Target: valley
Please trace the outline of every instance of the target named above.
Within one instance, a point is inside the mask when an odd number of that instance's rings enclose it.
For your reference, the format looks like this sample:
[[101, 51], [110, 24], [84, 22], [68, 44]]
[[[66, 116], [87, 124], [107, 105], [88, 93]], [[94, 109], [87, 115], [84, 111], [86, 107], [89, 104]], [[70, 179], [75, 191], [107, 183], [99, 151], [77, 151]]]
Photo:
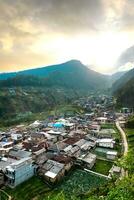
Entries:
[[[123, 76], [127, 76], [128, 72], [120, 74], [111, 77], [97, 73], [88, 69], [78, 61], [73, 60], [63, 64], [49, 67], [25, 71], [20, 73], [2, 74], [0, 77], [0, 115], [1, 155], [0, 166], [1, 170], [0, 179], [2, 188], [9, 196], [15, 200], [22, 199], [33, 200], [58, 199], [69, 200], [67, 199], [90, 200], [90, 196], [95, 200], [103, 196], [106, 200], [110, 199], [111, 191], [113, 196], [120, 187], [126, 187], [127, 179], [132, 182], [132, 175], [133, 167], [131, 163], [133, 147], [133, 129], [129, 130], [133, 125], [133, 104], [126, 104], [125, 101], [122, 102], [117, 94], [121, 96], [122, 92], [117, 92], [122, 88], [112, 91], [121, 80]], [[122, 128], [127, 136], [128, 150], [124, 149], [124, 142], [121, 129]], [[133, 198], [131, 189], [128, 193], [130, 200]], [[116, 190], [111, 189], [121, 180], [121, 184], [117, 185]]]

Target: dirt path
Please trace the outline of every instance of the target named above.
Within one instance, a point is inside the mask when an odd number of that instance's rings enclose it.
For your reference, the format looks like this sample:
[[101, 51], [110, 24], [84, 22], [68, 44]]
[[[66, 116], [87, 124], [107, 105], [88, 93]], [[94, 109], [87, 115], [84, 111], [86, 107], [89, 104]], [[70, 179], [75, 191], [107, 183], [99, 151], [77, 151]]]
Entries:
[[[128, 144], [126, 134], [122, 128], [121, 127], [119, 121], [116, 121], [116, 126], [119, 131], [121, 135], [124, 149], [124, 151], [123, 155], [126, 156], [128, 152]], [[121, 172], [122, 175], [122, 179], [124, 176], [128, 176], [128, 171], [127, 171], [122, 168], [122, 174]]]
[[119, 131], [121, 135], [124, 149], [124, 156], [127, 155], [128, 151], [128, 146], [127, 139], [126, 135], [124, 131], [121, 127], [119, 121], [116, 121], [116, 126]]

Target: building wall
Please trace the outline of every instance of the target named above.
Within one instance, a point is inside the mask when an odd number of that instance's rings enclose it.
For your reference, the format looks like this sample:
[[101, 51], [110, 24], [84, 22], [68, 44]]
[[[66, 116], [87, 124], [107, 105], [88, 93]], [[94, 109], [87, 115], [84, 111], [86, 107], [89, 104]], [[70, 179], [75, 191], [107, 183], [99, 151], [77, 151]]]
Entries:
[[7, 170], [6, 176], [8, 177], [8, 185], [12, 187], [16, 187], [16, 186], [32, 177], [34, 174], [34, 168], [35, 168], [31, 163], [27, 163], [22, 166], [18, 168], [16, 168], [14, 172], [11, 172]]
[[99, 143], [99, 146], [106, 147], [108, 147], [113, 148], [114, 146], [114, 144], [112, 143]]
[[117, 157], [114, 155], [107, 155], [107, 159], [109, 159], [113, 160]]
[[23, 182], [28, 179], [34, 175], [34, 167], [31, 163], [30, 165], [25, 165], [27, 166], [22, 167], [18, 170], [16, 171], [15, 176], [15, 186]]

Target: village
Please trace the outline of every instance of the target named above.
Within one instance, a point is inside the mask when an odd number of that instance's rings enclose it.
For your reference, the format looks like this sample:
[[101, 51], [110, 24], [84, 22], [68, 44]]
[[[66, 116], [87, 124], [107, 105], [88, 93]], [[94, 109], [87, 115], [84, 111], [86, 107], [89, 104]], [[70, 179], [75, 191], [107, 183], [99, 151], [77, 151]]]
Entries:
[[[127, 116], [128, 110], [125, 108], [123, 113], [115, 113], [114, 106], [114, 101], [112, 97], [102, 96], [96, 97], [92, 96], [92, 98], [82, 98], [74, 102], [75, 104], [85, 108], [86, 112], [80, 115], [79, 114], [59, 116], [51, 116], [46, 120], [39, 121], [39, 120], [27, 125], [22, 124], [0, 132], [0, 184], [1, 186], [5, 185], [13, 188], [34, 176], [39, 176], [46, 182], [53, 185], [61, 181], [68, 172], [72, 169], [79, 168], [96, 174], [100, 176], [104, 176], [106, 179], [110, 179], [114, 175], [120, 178], [122, 169], [115, 164], [115, 162], [122, 154], [123, 149], [121, 137], [115, 125], [116, 119], [120, 118], [123, 126], [124, 121]], [[104, 174], [97, 170], [97, 163], [101, 162], [105, 163], [110, 163], [108, 171]], [[103, 167], [100, 163], [100, 168], [104, 168]]]

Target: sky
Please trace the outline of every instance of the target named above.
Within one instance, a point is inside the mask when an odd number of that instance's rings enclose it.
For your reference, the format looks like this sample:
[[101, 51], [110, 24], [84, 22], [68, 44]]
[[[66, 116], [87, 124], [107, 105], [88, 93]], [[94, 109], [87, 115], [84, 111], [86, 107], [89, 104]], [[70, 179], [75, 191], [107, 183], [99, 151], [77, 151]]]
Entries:
[[110, 73], [131, 68], [134, 62], [134, 0], [0, 0], [0, 72], [16, 71], [59, 63], [61, 63], [73, 59], [77, 59], [91, 68], [102, 73]]

